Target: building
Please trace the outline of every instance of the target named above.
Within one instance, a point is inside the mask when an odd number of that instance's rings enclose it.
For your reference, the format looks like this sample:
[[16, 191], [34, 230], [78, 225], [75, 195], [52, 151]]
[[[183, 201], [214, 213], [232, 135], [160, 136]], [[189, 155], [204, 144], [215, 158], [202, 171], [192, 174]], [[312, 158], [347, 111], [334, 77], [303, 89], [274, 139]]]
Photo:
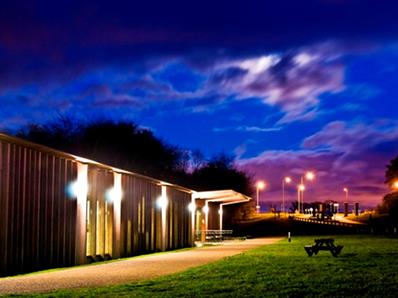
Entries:
[[70, 266], [114, 258], [125, 257], [151, 252], [176, 249], [193, 245], [195, 230], [222, 229], [222, 204], [238, 203], [251, 199], [230, 190], [215, 192], [198, 192], [176, 185], [116, 168], [19, 139], [0, 133], [0, 275], [7, 275], [55, 267]]

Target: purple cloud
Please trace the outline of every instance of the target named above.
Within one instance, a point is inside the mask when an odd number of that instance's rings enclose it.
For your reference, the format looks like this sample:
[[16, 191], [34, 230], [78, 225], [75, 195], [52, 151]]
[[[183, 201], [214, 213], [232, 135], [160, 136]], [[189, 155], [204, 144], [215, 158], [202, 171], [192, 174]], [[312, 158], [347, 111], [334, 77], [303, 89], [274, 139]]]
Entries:
[[96, 108], [122, 108], [124, 107], [129, 108], [133, 107], [134, 108], [142, 108], [143, 104], [136, 98], [123, 95], [121, 96], [113, 96], [110, 98], [97, 100], [93, 103], [93, 107]]
[[321, 52], [315, 52], [310, 49], [291, 54], [287, 53], [283, 55], [273, 54], [247, 59], [236, 60], [216, 66], [216, 71], [212, 81], [214, 88], [221, 88], [227, 93], [235, 93], [238, 99], [253, 98], [261, 98], [265, 104], [280, 107], [284, 114], [277, 124], [282, 124], [300, 120], [309, 120], [315, 117], [321, 95], [325, 93], [336, 93], [344, 90], [344, 67], [340, 60], [334, 57], [327, 56]]
[[[98, 70], [110, 65], [143, 67], [151, 61], [164, 58], [171, 59], [182, 56], [191, 58], [192, 64], [210, 66], [212, 62], [230, 58], [255, 57], [265, 53], [283, 52], [287, 50], [326, 40], [354, 40], [352, 47], [357, 41], [370, 40], [376, 42], [395, 39], [398, 26], [396, 15], [397, 2], [391, 0], [381, 1], [372, 0], [335, 2], [337, 1], [258, 1], [232, 4], [228, 1], [203, 1], [193, 9], [187, 5], [185, 1], [175, 1], [162, 3], [158, 1], [121, 1], [116, 5], [102, 0], [94, 1], [54, 1], [45, 0], [41, 1], [10, 1], [3, 3], [0, 12], [0, 83], [6, 85], [19, 85], [29, 82], [44, 82], [49, 80], [66, 81], [88, 70]], [[253, 82], [253, 90], [259, 83]]]
[[398, 122], [390, 120], [379, 120], [374, 123], [367, 124], [361, 123], [350, 125], [348, 123], [341, 121], [336, 121], [329, 123], [319, 132], [305, 139], [302, 144], [303, 148], [308, 149], [327, 148], [332, 151], [339, 152], [349, 152], [353, 150], [364, 150], [372, 148], [378, 144], [386, 142], [393, 141], [398, 139]]
[[369, 124], [350, 124], [345, 122], [337, 121], [328, 124], [321, 130], [303, 141], [302, 146], [299, 150], [291, 151], [282, 150], [276, 151], [265, 151], [257, 157], [237, 160], [238, 167], [251, 173], [257, 179], [266, 179], [269, 184], [264, 202], [269, 201], [276, 202], [280, 200], [281, 193], [280, 187], [283, 177], [290, 176], [295, 177], [295, 184], [290, 190], [290, 200], [294, 200], [296, 187], [300, 177], [308, 169], [316, 172], [316, 181], [307, 185], [307, 200], [320, 200], [333, 199], [341, 202], [345, 199], [341, 188], [346, 187], [350, 188], [350, 197], [352, 201], [358, 201], [367, 206], [375, 206], [388, 191], [387, 187], [383, 185], [385, 166], [392, 157], [390, 150], [388, 155], [379, 147], [398, 140], [398, 123], [389, 121], [381, 121]]

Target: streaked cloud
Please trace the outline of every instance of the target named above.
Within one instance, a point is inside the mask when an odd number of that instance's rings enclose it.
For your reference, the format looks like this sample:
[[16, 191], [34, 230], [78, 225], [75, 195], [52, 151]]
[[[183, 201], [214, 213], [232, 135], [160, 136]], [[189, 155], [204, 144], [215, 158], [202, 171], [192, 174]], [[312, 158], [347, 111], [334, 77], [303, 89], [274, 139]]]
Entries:
[[269, 132], [276, 132], [281, 130], [283, 128], [281, 127], [267, 127], [249, 126], [233, 126], [229, 127], [217, 127], [213, 128], [213, 131], [216, 132], [235, 131], [260, 133]]
[[259, 98], [267, 105], [280, 107], [285, 115], [277, 123], [281, 124], [303, 120], [310, 120], [315, 117], [321, 95], [325, 93], [338, 93], [344, 89], [344, 72], [345, 68], [342, 62], [337, 59], [328, 61], [328, 57], [320, 53], [311, 53], [304, 50], [296, 53], [289, 53], [278, 55], [270, 55], [230, 62], [216, 67], [212, 82], [215, 88], [221, 88], [227, 93], [234, 93], [238, 99]]
[[[280, 192], [279, 186], [284, 176], [289, 175], [295, 177], [296, 185], [301, 175], [308, 170], [315, 171], [317, 177], [314, 185], [308, 184], [308, 200], [315, 199], [320, 200], [333, 199], [339, 201], [343, 200], [342, 187], [349, 187], [351, 199], [367, 206], [374, 206], [374, 202], [378, 202], [388, 189], [384, 184], [384, 173], [386, 161], [393, 158], [394, 154], [392, 150], [381, 150], [381, 148], [398, 146], [398, 121], [380, 121], [368, 124], [351, 122], [335, 121], [328, 124], [318, 132], [304, 139], [302, 147], [296, 150], [267, 150], [255, 157], [236, 160], [241, 168], [252, 173], [259, 179], [265, 179], [269, 182], [271, 187], [266, 199], [276, 202], [280, 199]], [[294, 193], [295, 186], [292, 187], [290, 200], [295, 200]]]
[[362, 201], [379, 200], [383, 190], [383, 167], [396, 152], [398, 146], [395, 121], [398, 116], [395, 107], [398, 94], [396, 83], [398, 61], [396, 44], [398, 28], [397, 1], [354, 0], [276, 1], [259, 0], [240, 2], [204, 0], [194, 8], [186, 1], [122, 1], [116, 5], [105, 1], [32, 1], [21, 4], [18, 0], [2, 3], [0, 14], [0, 129], [17, 129], [29, 122], [45, 122], [60, 113], [87, 119], [104, 116], [116, 119], [137, 120], [141, 125], [151, 127], [164, 138], [191, 149], [198, 147], [209, 155], [222, 150], [234, 153], [242, 166], [258, 176], [267, 173], [273, 182], [270, 197], [277, 198], [280, 194], [278, 177], [288, 172], [298, 176], [306, 169], [315, 166], [319, 180], [314, 186], [321, 198], [338, 197], [342, 183], [353, 188], [352, 195]]

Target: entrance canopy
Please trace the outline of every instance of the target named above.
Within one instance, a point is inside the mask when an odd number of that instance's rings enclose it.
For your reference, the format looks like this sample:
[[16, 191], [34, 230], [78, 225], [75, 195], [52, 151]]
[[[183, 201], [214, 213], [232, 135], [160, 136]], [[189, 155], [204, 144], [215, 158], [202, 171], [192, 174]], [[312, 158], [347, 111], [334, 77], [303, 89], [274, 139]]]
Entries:
[[213, 233], [218, 230], [221, 236], [223, 233], [223, 208], [225, 205], [229, 205], [247, 202], [251, 200], [251, 198], [233, 190], [216, 190], [212, 191], [192, 192], [192, 198], [195, 202], [194, 204], [197, 211], [195, 212], [193, 220], [193, 228], [196, 232], [196, 240], [206, 241], [208, 233]]
[[196, 199], [204, 200], [208, 202], [215, 202], [220, 203], [224, 205], [234, 204], [246, 202], [251, 200], [251, 198], [247, 196], [237, 192], [233, 190], [217, 190], [213, 191], [208, 191], [196, 192], [192, 193], [193, 199], [198, 200]]

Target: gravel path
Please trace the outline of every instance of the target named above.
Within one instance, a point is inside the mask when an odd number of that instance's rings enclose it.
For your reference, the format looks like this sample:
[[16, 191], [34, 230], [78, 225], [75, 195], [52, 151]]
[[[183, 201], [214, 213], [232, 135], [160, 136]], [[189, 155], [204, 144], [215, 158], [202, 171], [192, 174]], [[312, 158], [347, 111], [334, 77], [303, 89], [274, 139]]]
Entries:
[[282, 238], [258, 238], [241, 241], [230, 241], [226, 242], [222, 245], [216, 246], [197, 248], [190, 250], [151, 255], [103, 264], [75, 267], [59, 270], [52, 272], [46, 272], [23, 276], [0, 278], [0, 294], [9, 294], [47, 292], [62, 289], [67, 289], [91, 287], [96, 287], [119, 284], [142, 280], [165, 275], [186, 270], [186, 269], [216, 261], [225, 257], [235, 255], [260, 246], [274, 243]]

